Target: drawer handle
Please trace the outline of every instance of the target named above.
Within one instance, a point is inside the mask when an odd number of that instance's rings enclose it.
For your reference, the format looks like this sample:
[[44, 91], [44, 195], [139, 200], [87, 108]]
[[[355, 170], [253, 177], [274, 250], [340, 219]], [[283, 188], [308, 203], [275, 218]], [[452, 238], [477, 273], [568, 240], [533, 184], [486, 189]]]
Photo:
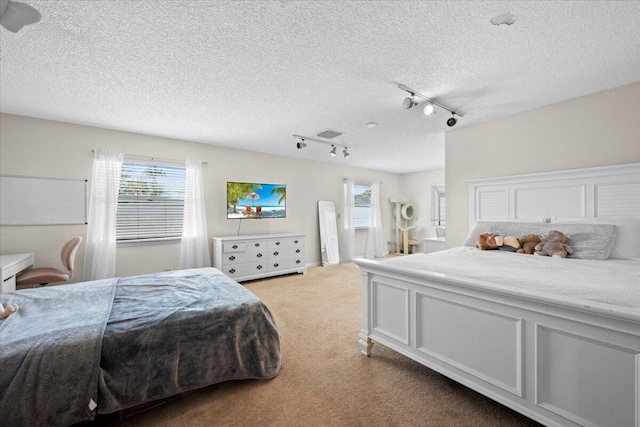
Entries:
[[255, 247], [260, 247], [260, 243], [255, 243]]
[[297, 248], [296, 253], [300, 253], [301, 251], [302, 250], [298, 249]]
[[299, 264], [301, 261], [300, 260], [296, 260], [296, 264]]
[[231, 261], [235, 260], [236, 259], [235, 256], [230, 256], [229, 259]]
[[260, 253], [259, 252], [256, 256], [256, 257], [261, 258], [263, 255]]
[[278, 253], [277, 251], [273, 253], [274, 256], [278, 256], [279, 255], [279, 251]]
[[236, 270], [232, 268], [232, 269], [229, 270], [230, 275], [231, 274], [235, 273]]
[[273, 267], [274, 266], [276, 268], [280, 265], [278, 263], [274, 263]]
[[237, 249], [238, 247], [238, 246], [234, 244], [232, 247], [233, 249]]
[[256, 268], [259, 270], [262, 269], [262, 265], [258, 265]]
[[274, 244], [279, 245], [280, 245], [280, 242], [279, 241]]
[[294, 243], [297, 244], [298, 242], [298, 240], [295, 240]]

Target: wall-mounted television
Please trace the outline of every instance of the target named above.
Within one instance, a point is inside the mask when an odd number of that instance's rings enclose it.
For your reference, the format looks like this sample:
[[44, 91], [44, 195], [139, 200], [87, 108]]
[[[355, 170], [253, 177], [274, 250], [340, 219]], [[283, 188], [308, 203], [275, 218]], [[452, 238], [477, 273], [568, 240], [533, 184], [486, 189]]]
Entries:
[[227, 219], [245, 219], [286, 218], [286, 186], [279, 184], [249, 183], [240, 182], [227, 182]]

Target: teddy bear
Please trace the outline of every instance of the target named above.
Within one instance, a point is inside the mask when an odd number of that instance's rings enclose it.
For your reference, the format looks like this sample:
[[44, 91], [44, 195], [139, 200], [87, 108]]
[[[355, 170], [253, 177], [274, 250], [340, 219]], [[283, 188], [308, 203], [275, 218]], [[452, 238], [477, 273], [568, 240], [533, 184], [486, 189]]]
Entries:
[[536, 245], [542, 241], [539, 235], [533, 234], [529, 234], [520, 239], [521, 248], [517, 250], [518, 253], [529, 254], [533, 254], [535, 249]]
[[510, 236], [508, 236], [503, 238], [503, 243], [498, 249], [500, 250], [513, 252], [517, 252], [520, 248], [521, 247], [520, 242], [516, 237]]
[[0, 320], [7, 318], [10, 315], [19, 309], [19, 306], [16, 304], [12, 304], [8, 305], [5, 310], [5, 308], [0, 302]]
[[478, 237], [476, 243], [476, 248], [480, 248], [482, 250], [491, 250], [496, 249], [503, 244], [503, 239], [501, 236], [497, 236], [492, 233], [481, 233]]
[[510, 236], [505, 237], [491, 233], [481, 233], [478, 237], [476, 243], [476, 247], [482, 250], [491, 250], [496, 249], [514, 252], [521, 246], [518, 239], [514, 237]]
[[541, 239], [540, 243], [536, 244], [534, 255], [557, 257], [564, 258], [568, 255], [574, 254], [572, 248], [564, 242], [569, 238], [561, 232], [556, 230], [550, 230], [546, 237]]

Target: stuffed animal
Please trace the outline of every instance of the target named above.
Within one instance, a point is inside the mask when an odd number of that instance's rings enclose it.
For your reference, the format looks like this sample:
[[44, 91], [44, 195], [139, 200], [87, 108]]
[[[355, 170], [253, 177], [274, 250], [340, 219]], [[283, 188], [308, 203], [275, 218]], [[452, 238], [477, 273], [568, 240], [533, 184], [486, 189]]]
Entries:
[[569, 255], [573, 254], [573, 250], [569, 245], [564, 242], [569, 238], [561, 232], [556, 230], [551, 230], [545, 238], [541, 239], [541, 242], [536, 245], [534, 255], [557, 257], [564, 258], [569, 254]]
[[542, 241], [539, 235], [533, 234], [529, 234], [520, 239], [521, 248], [517, 250], [518, 253], [533, 254], [535, 249], [536, 245]]
[[476, 243], [476, 247], [482, 250], [491, 250], [496, 249], [503, 244], [503, 239], [501, 236], [497, 236], [492, 233], [481, 233], [478, 237]]
[[12, 304], [8, 305], [5, 310], [5, 308], [0, 302], [0, 320], [7, 318], [10, 315], [19, 309], [19, 306], [16, 304]]
[[520, 248], [520, 244], [519, 240], [515, 237], [511, 236], [508, 236], [503, 238], [503, 245], [499, 246], [499, 250], [514, 252], [517, 252]]

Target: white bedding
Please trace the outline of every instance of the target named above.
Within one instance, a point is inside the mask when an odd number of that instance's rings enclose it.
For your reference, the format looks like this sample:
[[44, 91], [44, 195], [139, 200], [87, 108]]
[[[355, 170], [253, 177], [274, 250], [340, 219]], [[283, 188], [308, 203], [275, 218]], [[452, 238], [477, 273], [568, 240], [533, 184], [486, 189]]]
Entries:
[[502, 251], [484, 251], [469, 247], [457, 247], [448, 250], [426, 254], [417, 254], [392, 258], [381, 262], [385, 265], [410, 268], [468, 278], [556, 295], [569, 297], [636, 309], [640, 312], [640, 259], [629, 260], [615, 259], [600, 260], [566, 259], [519, 254]]

